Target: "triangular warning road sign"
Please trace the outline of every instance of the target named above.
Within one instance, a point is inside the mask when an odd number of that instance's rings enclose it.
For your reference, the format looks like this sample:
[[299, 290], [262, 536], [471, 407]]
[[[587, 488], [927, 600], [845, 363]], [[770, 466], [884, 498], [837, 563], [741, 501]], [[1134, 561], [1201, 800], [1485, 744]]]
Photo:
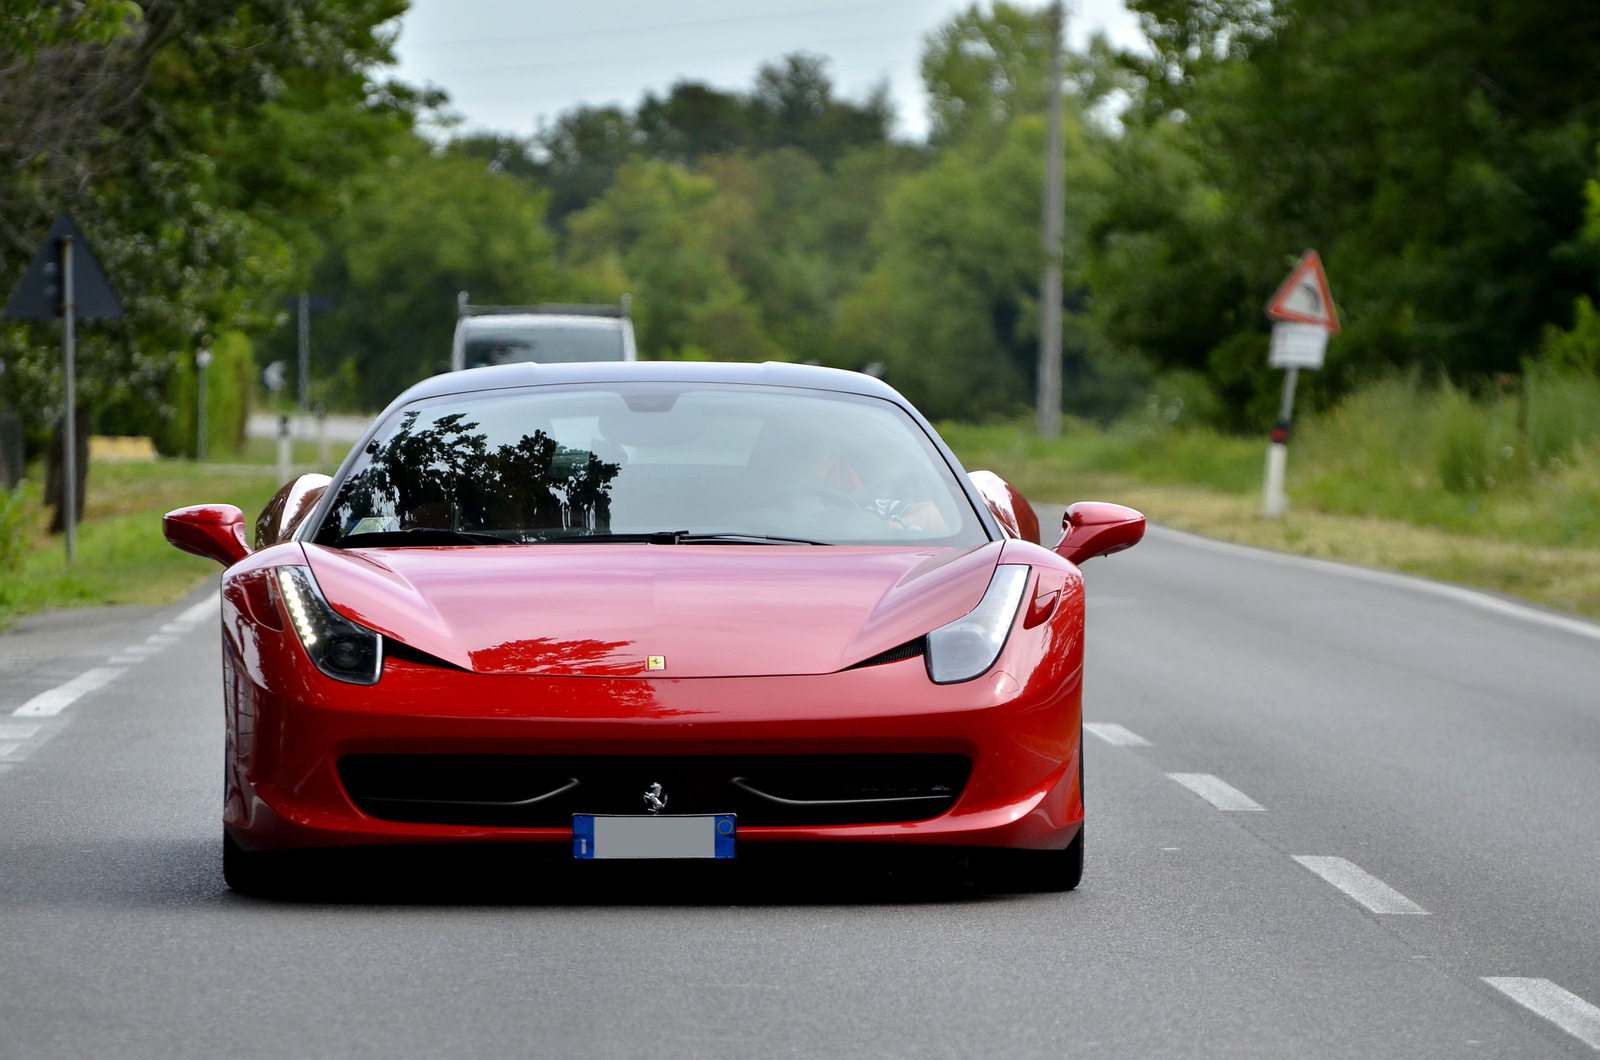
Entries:
[[1269, 303], [1266, 312], [1269, 319], [1324, 326], [1331, 333], [1340, 332], [1340, 325], [1320, 258], [1315, 251], [1308, 250]]
[[75, 316], [78, 320], [117, 319], [124, 315], [120, 301], [82, 233], [67, 214], [63, 212], [52, 224], [43, 243], [14, 290], [3, 312], [4, 318], [14, 320], [41, 320], [62, 317], [61, 241], [73, 239], [72, 270], [74, 285]]

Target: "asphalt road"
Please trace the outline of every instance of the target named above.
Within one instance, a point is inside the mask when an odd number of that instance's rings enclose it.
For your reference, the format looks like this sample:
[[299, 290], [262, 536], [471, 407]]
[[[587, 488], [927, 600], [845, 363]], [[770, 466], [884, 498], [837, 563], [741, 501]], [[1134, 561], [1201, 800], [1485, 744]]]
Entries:
[[[1195, 1057], [1587, 1057], [1599, 1046], [1600, 953], [1600, 639], [1540, 613], [1157, 533], [1134, 551], [1089, 564], [1088, 738], [1089, 858], [1083, 886], [1069, 895], [981, 895], [943, 866], [791, 866], [727, 882], [648, 869], [597, 884], [532, 865], [502, 865], [500, 886], [478, 886], [473, 862], [447, 865], [450, 884], [405, 888], [438, 864], [390, 863], [351, 870], [373, 887], [288, 902], [235, 897], [220, 882], [220, 667], [208, 589], [173, 609], [125, 609], [32, 620], [0, 641], [0, 1057]], [[77, 677], [75, 701], [48, 692]]]

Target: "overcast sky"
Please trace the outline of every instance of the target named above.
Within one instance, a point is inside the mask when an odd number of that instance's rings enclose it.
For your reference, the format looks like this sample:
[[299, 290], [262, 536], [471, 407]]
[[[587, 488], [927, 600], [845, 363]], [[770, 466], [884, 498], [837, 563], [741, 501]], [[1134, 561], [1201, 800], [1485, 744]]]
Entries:
[[[635, 105], [646, 88], [659, 91], [684, 77], [726, 88], [748, 88], [759, 64], [801, 49], [826, 56], [843, 96], [859, 97], [885, 79], [899, 111], [899, 134], [921, 138], [926, 129], [925, 103], [917, 70], [923, 35], [968, 5], [970, 0], [680, 0], [668, 4], [647, 0], [412, 0], [398, 43], [398, 77], [413, 83], [432, 83], [446, 90], [469, 128], [531, 134], [539, 123], [578, 103]], [[1068, 0], [1070, 39], [1079, 44], [1101, 29], [1117, 44], [1136, 47], [1142, 40], [1135, 21], [1119, 0]]]

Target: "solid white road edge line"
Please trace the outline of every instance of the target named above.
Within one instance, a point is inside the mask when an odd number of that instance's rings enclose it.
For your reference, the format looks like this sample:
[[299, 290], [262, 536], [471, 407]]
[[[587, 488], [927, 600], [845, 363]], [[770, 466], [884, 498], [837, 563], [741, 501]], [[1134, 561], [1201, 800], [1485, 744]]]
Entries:
[[1265, 811], [1264, 807], [1240, 791], [1212, 774], [1168, 773], [1168, 777], [1187, 788], [1220, 810], [1231, 812], [1250, 812]]
[[1234, 556], [1289, 566], [1308, 567], [1325, 572], [1372, 583], [1411, 589], [1465, 604], [1489, 612], [1600, 641], [1600, 625], [1548, 612], [1463, 587], [1401, 574], [1314, 558], [1282, 553], [1214, 540], [1163, 526], [1151, 526], [1146, 529], [1149, 535]]
[[83, 696], [108, 684], [125, 671], [120, 667], [97, 667], [83, 673], [63, 684], [35, 696], [12, 712], [14, 717], [40, 717], [56, 715]]
[[1427, 915], [1427, 911], [1382, 881], [1346, 859], [1339, 857], [1295, 855], [1294, 860], [1375, 914]]
[[1548, 979], [1509, 977], [1482, 977], [1484, 981], [1522, 1006], [1556, 1025], [1592, 1048], [1600, 1050], [1600, 1008], [1569, 992]]
[[1150, 742], [1119, 724], [1111, 723], [1094, 723], [1084, 722], [1084, 729], [1104, 741], [1115, 746], [1136, 747], [1144, 747], [1153, 746]]
[[197, 624], [210, 618], [219, 612], [220, 606], [220, 596], [219, 592], [213, 592], [203, 600], [187, 609], [174, 618], [172, 622], [192, 625]]

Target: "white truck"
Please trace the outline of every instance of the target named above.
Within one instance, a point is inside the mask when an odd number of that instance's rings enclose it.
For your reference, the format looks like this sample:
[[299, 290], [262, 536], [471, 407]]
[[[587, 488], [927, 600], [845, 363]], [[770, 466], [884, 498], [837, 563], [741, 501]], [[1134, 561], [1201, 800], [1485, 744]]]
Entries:
[[458, 295], [458, 321], [454, 335], [451, 364], [453, 372], [483, 366], [522, 362], [635, 361], [637, 354], [628, 295], [623, 295], [618, 305], [575, 305], [503, 306], [471, 305], [467, 291]]

